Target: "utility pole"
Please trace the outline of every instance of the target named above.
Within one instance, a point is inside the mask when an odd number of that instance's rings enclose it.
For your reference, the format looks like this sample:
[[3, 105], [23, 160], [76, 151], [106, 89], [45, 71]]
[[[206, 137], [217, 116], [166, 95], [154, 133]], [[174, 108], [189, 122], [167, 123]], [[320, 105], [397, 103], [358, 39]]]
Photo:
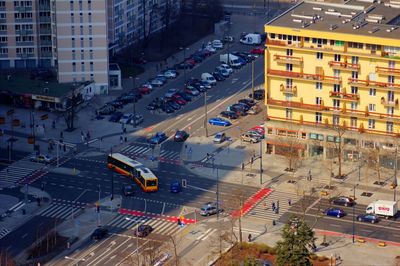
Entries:
[[207, 91], [205, 91], [204, 94], [204, 109], [205, 113], [204, 122], [205, 134], [207, 138], [208, 136], [208, 132], [207, 119], [208, 121], [207, 114]]
[[398, 147], [396, 145], [395, 154], [395, 164], [394, 162], [395, 168], [394, 174], [393, 187], [394, 185], [393, 201], [396, 201], [396, 195], [397, 179], [397, 170], [398, 164], [397, 166], [398, 162], [397, 162], [398, 160], [397, 155], [398, 151]]
[[252, 98], [254, 102], [254, 59], [252, 62], [252, 72], [251, 76], [252, 80]]
[[99, 227], [101, 226], [100, 217], [100, 204], [101, 190], [100, 183], [98, 186], [98, 206], [97, 221], [97, 226]]
[[[136, 95], [133, 100], [133, 128], [135, 128], [136, 124]], [[139, 78], [135, 78], [131, 76], [128, 78], [132, 80], [133, 89], [137, 88], [136, 87], [136, 80]]]
[[263, 181], [263, 175], [262, 177], [263, 173], [262, 160], [262, 139], [260, 139], [259, 153], [260, 161], [260, 185], [262, 185]]

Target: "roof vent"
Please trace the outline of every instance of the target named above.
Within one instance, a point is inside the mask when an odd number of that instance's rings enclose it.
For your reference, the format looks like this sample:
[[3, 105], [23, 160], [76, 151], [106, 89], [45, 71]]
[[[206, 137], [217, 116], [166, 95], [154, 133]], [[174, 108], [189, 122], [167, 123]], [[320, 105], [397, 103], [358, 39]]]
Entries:
[[377, 19], [366, 18], [365, 21], [372, 23], [379, 23], [382, 21]]
[[369, 24], [365, 21], [360, 22], [362, 23], [358, 23], [353, 25], [353, 29], [358, 29], [366, 25], [367, 24]]
[[313, 7], [313, 10], [320, 11], [324, 10], [320, 7]]
[[373, 29], [368, 31], [368, 33], [372, 34], [380, 30], [379, 29], [378, 27], [374, 27]]
[[304, 21], [300, 19], [293, 19], [293, 22], [297, 23], [301, 23]]
[[386, 18], [382, 15], [376, 14], [368, 14], [368, 18], [380, 20], [382, 20]]

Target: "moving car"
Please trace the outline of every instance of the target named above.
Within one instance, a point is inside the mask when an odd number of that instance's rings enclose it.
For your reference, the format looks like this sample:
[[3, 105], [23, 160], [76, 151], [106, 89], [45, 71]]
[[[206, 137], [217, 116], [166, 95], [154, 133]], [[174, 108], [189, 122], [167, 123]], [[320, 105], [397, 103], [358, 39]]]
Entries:
[[358, 221], [362, 222], [377, 223], [379, 221], [379, 217], [377, 215], [373, 214], [361, 214], [363, 215], [358, 215], [357, 218]]
[[159, 144], [166, 140], [167, 138], [166, 134], [162, 132], [157, 132], [154, 136], [149, 139], [148, 140], [149, 143], [154, 144]]
[[173, 181], [170, 185], [170, 192], [173, 193], [178, 193], [182, 191], [181, 183], [178, 181]]
[[346, 214], [342, 209], [338, 208], [329, 208], [324, 211], [324, 212], [327, 216], [331, 216], [340, 218], [346, 215]]
[[332, 203], [336, 205], [347, 206], [352, 206], [356, 203], [355, 202], [352, 198], [341, 196], [339, 197], [337, 197], [332, 200]]
[[49, 156], [51, 155], [46, 155], [40, 154], [38, 155], [34, 155], [30, 157], [30, 161], [39, 163], [43, 163], [47, 164], [52, 162], [53, 161], [53, 157]]
[[218, 132], [214, 137], [213, 142], [216, 143], [221, 143], [225, 141], [226, 139], [226, 134], [222, 132]]
[[124, 196], [126, 197], [130, 196], [134, 196], [134, 187], [131, 185], [127, 185], [123, 187], [122, 191]]
[[233, 119], [233, 120], [238, 118], [239, 117], [235, 112], [227, 111], [223, 111], [220, 113], [220, 117], [229, 119]]
[[225, 69], [230, 73], [228, 74], [232, 74], [233, 73], [233, 69], [228, 65], [226, 64], [222, 64], [218, 67]]
[[145, 225], [143, 224], [139, 226], [138, 227], [136, 231], [135, 229], [134, 235], [138, 237], [145, 237], [149, 235], [154, 229], [149, 225]]
[[133, 114], [125, 114], [120, 118], [119, 123], [125, 124], [129, 123], [130, 120], [133, 116]]
[[214, 214], [216, 214], [218, 212], [223, 212], [223, 209], [219, 207], [219, 210], [218, 210], [216, 202], [207, 202], [200, 210], [200, 215], [204, 216], [208, 216]]
[[98, 240], [102, 239], [103, 238], [108, 235], [108, 230], [106, 228], [100, 227], [98, 229], [97, 227], [91, 235], [91, 239]]
[[219, 126], [223, 126], [225, 127], [233, 125], [231, 123], [231, 122], [222, 118], [214, 117], [216, 118], [210, 118], [208, 121], [209, 124], [212, 125]]
[[189, 135], [186, 131], [180, 130], [176, 132], [174, 136], [174, 141], [177, 142], [182, 142], [186, 140], [189, 136]]

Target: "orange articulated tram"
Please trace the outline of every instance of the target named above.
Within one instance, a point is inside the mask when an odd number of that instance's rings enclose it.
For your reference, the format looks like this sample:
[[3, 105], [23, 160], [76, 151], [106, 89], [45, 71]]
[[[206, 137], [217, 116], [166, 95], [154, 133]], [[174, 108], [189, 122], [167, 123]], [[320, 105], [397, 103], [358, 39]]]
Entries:
[[147, 192], [151, 192], [158, 191], [158, 178], [154, 175], [152, 171], [139, 162], [129, 158], [119, 153], [113, 153], [108, 155], [107, 162], [107, 166], [108, 168], [131, 178], [141, 187], [143, 191]]

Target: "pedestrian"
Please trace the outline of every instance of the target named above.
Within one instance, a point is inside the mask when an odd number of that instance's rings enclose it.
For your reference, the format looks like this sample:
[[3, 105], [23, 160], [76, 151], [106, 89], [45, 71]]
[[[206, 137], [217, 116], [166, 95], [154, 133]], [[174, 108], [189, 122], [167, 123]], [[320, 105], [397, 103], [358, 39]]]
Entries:
[[123, 138], [124, 137], [120, 136], [120, 141], [121, 145], [123, 142]]
[[311, 181], [312, 180], [311, 169], [310, 169], [308, 173], [308, 181]]
[[126, 134], [127, 133], [127, 129], [124, 127], [123, 129], [123, 133]]
[[251, 242], [252, 240], [252, 235], [250, 233], [248, 236], [248, 242]]
[[127, 137], [125, 135], [124, 140], [126, 143], [127, 141]]
[[60, 131], [60, 139], [63, 139], [63, 131]]
[[275, 211], [275, 204], [276, 203], [272, 202], [271, 207], [272, 207], [272, 211]]
[[291, 206], [291, 199], [289, 197], [288, 201], [288, 205]]

